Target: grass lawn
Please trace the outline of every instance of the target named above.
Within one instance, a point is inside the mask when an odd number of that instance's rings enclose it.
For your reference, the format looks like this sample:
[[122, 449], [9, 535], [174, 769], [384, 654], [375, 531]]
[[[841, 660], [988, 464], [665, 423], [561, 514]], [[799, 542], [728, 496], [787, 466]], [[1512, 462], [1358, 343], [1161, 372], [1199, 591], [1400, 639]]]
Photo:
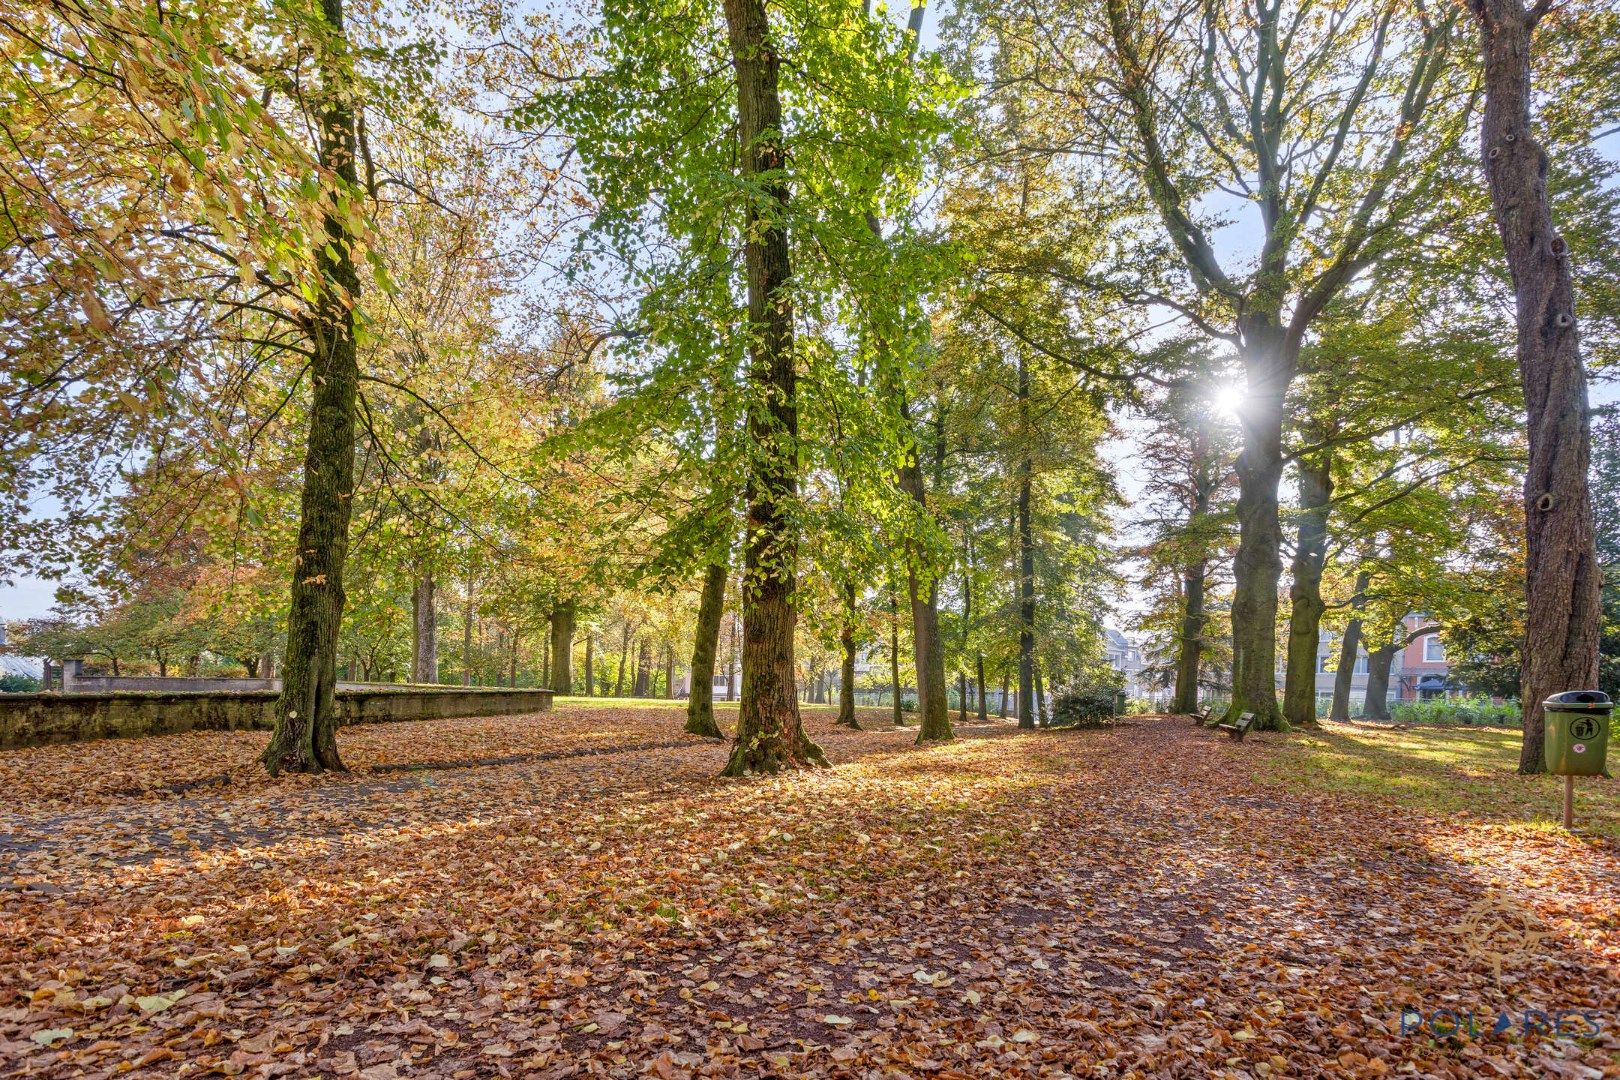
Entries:
[[[1456, 818], [1526, 830], [1559, 829], [1563, 778], [1550, 776], [1522, 777], [1516, 771], [1522, 738], [1517, 730], [1456, 727], [1427, 727], [1399, 730], [1384, 726], [1328, 723], [1321, 732], [1297, 732], [1284, 741], [1272, 743], [1256, 758], [1255, 778], [1302, 792], [1326, 791], [1377, 798], [1424, 811], [1439, 818]], [[1576, 827], [1586, 833], [1620, 839], [1620, 781], [1596, 777], [1576, 779]], [[1611, 772], [1617, 763], [1611, 756]]]

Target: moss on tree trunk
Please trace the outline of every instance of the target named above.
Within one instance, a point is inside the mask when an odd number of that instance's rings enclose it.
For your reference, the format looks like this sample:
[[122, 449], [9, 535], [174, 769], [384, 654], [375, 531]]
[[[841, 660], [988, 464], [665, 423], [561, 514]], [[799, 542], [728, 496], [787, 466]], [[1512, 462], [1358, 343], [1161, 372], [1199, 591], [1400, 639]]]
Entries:
[[[313, 396], [302, 479], [300, 528], [293, 563], [287, 641], [274, 732], [261, 760], [271, 774], [344, 769], [336, 744], [335, 686], [337, 673], [337, 645], [345, 602], [343, 579], [352, 506], [358, 372], [353, 307], [360, 293], [348, 229], [335, 210], [325, 217], [326, 243], [317, 251], [318, 291], [310, 318]], [[354, 113], [338, 71], [343, 60], [325, 53], [321, 62], [322, 100], [319, 109], [319, 152], [322, 163], [351, 186], [356, 182]], [[334, 43], [343, 41], [343, 0], [322, 0], [322, 10]]]
[[792, 515], [797, 496], [798, 438], [793, 313], [788, 287], [791, 275], [789, 240], [783, 219], [790, 199], [784, 176], [786, 157], [778, 82], [779, 58], [772, 45], [765, 0], [725, 0], [724, 7], [737, 89], [741, 173], [752, 191], [745, 213], [745, 254], [749, 315], [747, 385], [749, 392], [748, 435], [755, 453], [747, 484], [747, 521], [742, 603], [744, 684], [734, 748], [723, 775], [743, 776], [827, 763], [823, 754], [803, 730], [795, 687], [794, 641], [796, 614], [793, 604], [797, 551]]

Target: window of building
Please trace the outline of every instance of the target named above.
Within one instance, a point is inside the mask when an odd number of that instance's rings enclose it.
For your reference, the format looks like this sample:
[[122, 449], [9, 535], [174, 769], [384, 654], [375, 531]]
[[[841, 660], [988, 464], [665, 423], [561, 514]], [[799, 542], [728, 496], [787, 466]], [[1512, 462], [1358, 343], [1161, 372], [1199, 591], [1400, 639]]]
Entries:
[[1445, 662], [1445, 657], [1441, 640], [1438, 635], [1430, 635], [1424, 638], [1424, 662]]

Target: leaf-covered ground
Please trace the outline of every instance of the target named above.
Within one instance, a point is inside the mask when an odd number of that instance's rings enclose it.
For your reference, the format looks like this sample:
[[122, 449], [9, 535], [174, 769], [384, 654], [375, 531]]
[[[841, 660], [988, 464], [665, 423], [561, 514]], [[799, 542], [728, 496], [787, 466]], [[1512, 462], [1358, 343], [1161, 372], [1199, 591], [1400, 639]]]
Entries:
[[656, 1076], [1620, 1076], [1620, 852], [1610, 838], [1577, 838], [1476, 815], [1443, 817], [1365, 786], [1309, 787], [1315, 742], [1267, 734], [1237, 745], [1174, 718], [1145, 719], [1105, 732], [1021, 734], [1004, 725], [963, 728], [955, 745], [915, 749], [909, 732], [837, 732], [823, 710], [808, 719], [835, 768], [772, 779], [716, 780], [726, 747], [681, 735], [679, 709], [563, 706], [551, 715], [346, 728], [340, 740], [350, 775], [269, 782], [252, 763], [265, 735], [211, 733], [0, 753], [0, 1073], [21, 1075]]

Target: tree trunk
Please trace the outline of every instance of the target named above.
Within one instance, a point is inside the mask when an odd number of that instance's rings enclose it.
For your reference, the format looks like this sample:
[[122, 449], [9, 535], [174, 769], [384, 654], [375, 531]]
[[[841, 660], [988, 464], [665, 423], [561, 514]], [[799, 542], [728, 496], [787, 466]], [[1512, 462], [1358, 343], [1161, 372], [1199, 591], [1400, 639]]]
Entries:
[[415, 584], [412, 594], [412, 620], [413, 638], [412, 681], [421, 684], [433, 684], [438, 682], [438, 652], [437, 641], [435, 581], [431, 573], [424, 572]]
[[473, 643], [475, 615], [473, 577], [469, 568], [466, 581], [466, 593], [464, 607], [462, 685], [467, 686], [472, 685]]
[[1257, 318], [1246, 335], [1245, 365], [1248, 370], [1248, 395], [1240, 412], [1243, 446], [1237, 460], [1239, 544], [1234, 561], [1234, 590], [1232, 607], [1234, 674], [1229, 719], [1247, 711], [1254, 714], [1253, 730], [1287, 730], [1287, 722], [1277, 706], [1276, 661], [1277, 592], [1282, 570], [1278, 494], [1283, 471], [1282, 442], [1282, 407], [1288, 366], [1281, 357], [1281, 335], [1275, 326]]
[[1370, 574], [1364, 570], [1357, 573], [1351, 604], [1353, 614], [1347, 625], [1341, 644], [1330, 713], [1330, 719], [1341, 722], [1349, 721], [1349, 699], [1352, 688], [1354, 668], [1359, 659], [1358, 655], [1362, 630], [1362, 620], [1359, 612], [1365, 607], [1366, 593], [1370, 583]]
[[585, 696], [590, 697], [595, 696], [594, 671], [594, 635], [588, 628], [585, 641], [584, 676], [584, 688]]
[[[1019, 728], [1034, 729], [1035, 632], [1034, 551], [1030, 512], [1031, 492], [1031, 463], [1026, 456], [1019, 465], [1019, 483], [1017, 499], [1017, 534], [1019, 564], [1018, 607], [1019, 633], [1017, 714]], [[1027, 376], [1020, 370], [1020, 391], [1027, 391]]]
[[556, 694], [567, 695], [574, 693], [572, 670], [572, 657], [577, 618], [577, 604], [571, 600], [555, 604], [550, 615], [550, 687]]
[[644, 638], [638, 643], [637, 654], [637, 663], [632, 696], [638, 698], [647, 698], [653, 696], [652, 687], [652, 649], [650, 640]]
[[1283, 712], [1290, 725], [1316, 729], [1316, 687], [1321, 619], [1326, 607], [1321, 594], [1321, 581], [1326, 557], [1329, 517], [1333, 487], [1330, 455], [1310, 455], [1299, 462], [1299, 512], [1297, 542], [1292, 564], [1291, 605], [1285, 676]]
[[976, 655], [978, 708], [978, 721], [982, 724], [987, 723], [988, 717], [987, 713], [985, 667], [983, 652]]
[[621, 647], [614, 696], [620, 698], [624, 696], [625, 681], [632, 630], [630, 623], [627, 621], [623, 623], [622, 632]]
[[1365, 695], [1361, 714], [1364, 718], [1387, 721], [1391, 718], [1388, 707], [1388, 693], [1392, 663], [1399, 648], [1391, 643], [1369, 651], [1369, 668]]
[[893, 720], [896, 727], [904, 726], [901, 692], [899, 648], [899, 621], [897, 593], [891, 588], [891, 636], [890, 647]]
[[[908, 546], [908, 587], [912, 612], [915, 669], [917, 677], [920, 726], [917, 743], [953, 739], [948, 709], [942, 638], [939, 630], [937, 581], [931, 578], [925, 582], [919, 577], [925, 568], [920, 565], [920, 550], [913, 544]], [[909, 457], [900, 470], [900, 486], [921, 508], [926, 509], [924, 481], [920, 463]]]
[[796, 612], [793, 603], [798, 543], [791, 518], [798, 487], [798, 428], [788, 234], [782, 222], [789, 195], [785, 178], [786, 149], [781, 143], [784, 127], [778, 87], [779, 57], [772, 44], [765, 0], [723, 0], [736, 79], [741, 173], [750, 193], [745, 208], [745, 256], [750, 326], [746, 383], [749, 392], [748, 433], [756, 452], [747, 483], [743, 650], [744, 685], [734, 747], [723, 775], [740, 776], [827, 763], [824, 755], [803, 731], [795, 687], [794, 642]]
[[509, 685], [516, 689], [519, 658], [520, 634], [518, 628], [514, 627], [511, 635], [509, 665]]
[[1035, 711], [1041, 726], [1046, 726], [1047, 720], [1044, 686], [1040, 667], [1036, 664], [1034, 672], [1034, 685]]
[[855, 638], [856, 600], [856, 586], [851, 582], [845, 586], [843, 600], [843, 620], [840, 627], [841, 666], [840, 671], [839, 709], [836, 724], [854, 729], [859, 727], [856, 717], [854, 688], [856, 652]]
[[1471, 0], [1481, 27], [1485, 94], [1481, 137], [1486, 177], [1515, 292], [1517, 313], [1517, 355], [1526, 404], [1529, 462], [1524, 482], [1527, 598], [1521, 684], [1523, 739], [1519, 772], [1544, 772], [1542, 701], [1555, 692], [1597, 687], [1601, 622], [1600, 587], [1588, 477], [1590, 425], [1586, 380], [1575, 320], [1573, 284], [1566, 242], [1556, 231], [1546, 190], [1547, 154], [1531, 130], [1533, 35], [1545, 3], [1527, 12], [1522, 0]]
[[1190, 563], [1184, 568], [1183, 575], [1181, 633], [1179, 638], [1174, 692], [1170, 708], [1171, 713], [1190, 714], [1198, 712], [1199, 683], [1205, 615], [1205, 593], [1208, 570], [1206, 561], [1199, 560]]
[[1010, 671], [1005, 666], [1002, 673], [1003, 677], [1001, 687], [998, 715], [999, 719], [1006, 719], [1008, 715], [1008, 702], [1010, 694]]
[[[336, 651], [345, 602], [343, 579], [352, 506], [358, 365], [353, 311], [360, 295], [348, 228], [336, 207], [337, 191], [326, 193], [334, 207], [323, 218], [327, 241], [317, 247], [317, 296], [309, 320], [313, 392], [304, 463], [299, 534], [294, 555], [282, 689], [276, 708], [275, 730], [261, 760], [271, 774], [344, 769], [336, 745]], [[321, 49], [318, 62], [321, 76], [318, 148], [320, 162], [350, 187], [356, 184], [354, 112], [337, 72], [341, 62]], [[344, 33], [342, 0], [320, 0], [328, 30], [340, 44]]]
[[714, 718], [712, 688], [721, 627], [728, 570], [724, 564], [713, 564], [706, 569], [701, 595], [691, 663], [691, 682], [685, 732], [711, 738], [724, 737]]
[[673, 646], [666, 644], [664, 648], [664, 696], [666, 700], [675, 698], [675, 656]]

